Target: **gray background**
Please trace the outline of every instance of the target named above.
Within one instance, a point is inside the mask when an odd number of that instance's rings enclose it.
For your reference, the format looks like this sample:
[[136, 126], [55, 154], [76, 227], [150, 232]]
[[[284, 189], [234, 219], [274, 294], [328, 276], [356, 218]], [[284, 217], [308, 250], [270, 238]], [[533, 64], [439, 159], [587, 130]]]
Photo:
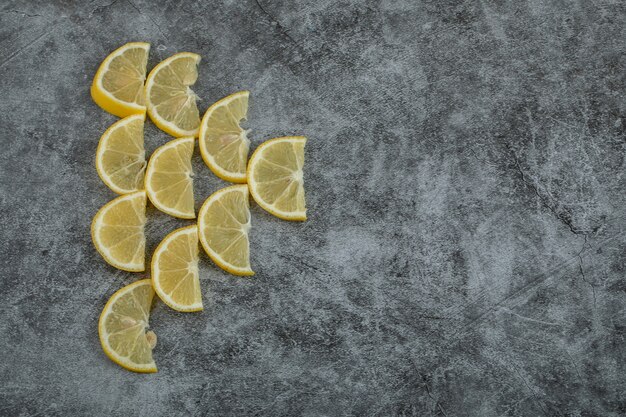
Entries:
[[[253, 415], [284, 416], [614, 416], [626, 414], [626, 283], [625, 279], [626, 7], [624, 1], [312, 1], [153, 2], [146, 0], [34, 3], [3, 1], [0, 14], [0, 210], [0, 414], [8, 416]], [[150, 324], [160, 338], [154, 354], [160, 370], [156, 375], [138, 375], [123, 370], [104, 357], [97, 336], [97, 318], [108, 297], [121, 286], [149, 275], [119, 272], [100, 259], [90, 241], [89, 224], [97, 209], [114, 196], [95, 175], [94, 154], [100, 134], [117, 119], [99, 109], [90, 99], [89, 86], [100, 61], [117, 46], [140, 39], [152, 43], [150, 66], [175, 52], [192, 51], [203, 55], [197, 87], [202, 112], [215, 100], [244, 88], [252, 91], [249, 123], [253, 148], [268, 138], [291, 134], [308, 135], [305, 174], [309, 221], [293, 224], [272, 217], [253, 204], [252, 263], [257, 275], [251, 279], [228, 276], [203, 256], [201, 270], [205, 312], [181, 315], [156, 302]], [[147, 230], [150, 251], [170, 231], [186, 223], [151, 210]], [[195, 154], [197, 204], [225, 184], [213, 176]], [[149, 125], [145, 134], [149, 152], [171, 138]]]

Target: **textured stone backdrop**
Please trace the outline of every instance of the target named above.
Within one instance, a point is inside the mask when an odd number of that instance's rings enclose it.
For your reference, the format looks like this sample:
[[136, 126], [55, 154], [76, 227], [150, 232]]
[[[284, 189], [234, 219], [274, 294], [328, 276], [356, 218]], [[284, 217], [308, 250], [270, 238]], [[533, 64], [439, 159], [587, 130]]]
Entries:
[[[625, 148], [626, 144], [626, 2], [618, 0], [530, 1], [305, 1], [236, 0], [211, 2], [127, 0], [32, 2], [4, 0], [0, 8], [0, 92], [0, 416], [39, 416], [617, 416], [626, 414]], [[203, 257], [200, 270], [206, 310], [199, 314], [179, 314], [156, 302], [150, 322], [160, 341], [154, 353], [160, 372], [151, 376], [126, 372], [104, 357], [97, 337], [97, 318], [108, 297], [121, 286], [149, 275], [118, 272], [99, 257], [90, 242], [89, 225], [96, 210], [114, 196], [100, 181], [93, 167], [98, 137], [116, 118], [100, 110], [90, 99], [89, 84], [101, 60], [116, 47], [138, 39], [152, 43], [150, 66], [175, 52], [192, 51], [203, 55], [196, 91], [203, 111], [218, 98], [242, 89], [252, 90], [249, 126], [253, 148], [268, 138], [291, 134], [308, 135], [305, 174], [309, 221], [291, 224], [272, 217], [253, 204], [252, 263], [257, 275], [251, 279], [229, 276]], [[150, 251], [172, 229], [190, 223], [170, 218], [150, 208], [147, 232]], [[213, 176], [195, 154], [197, 206], [224, 183]], [[145, 143], [149, 151], [171, 139], [149, 124]]]

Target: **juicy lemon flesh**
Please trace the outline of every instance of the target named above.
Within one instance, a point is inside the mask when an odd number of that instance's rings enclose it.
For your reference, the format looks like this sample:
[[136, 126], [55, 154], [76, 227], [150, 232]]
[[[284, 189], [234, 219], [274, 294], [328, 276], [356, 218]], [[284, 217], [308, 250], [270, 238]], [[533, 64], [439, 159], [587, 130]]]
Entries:
[[253, 165], [251, 174], [254, 178], [254, 196], [260, 198], [259, 204], [265, 208], [268, 207], [281, 213], [306, 213], [302, 168], [304, 163], [304, 152], [305, 140], [298, 141], [281, 141], [270, 144], [263, 149]]
[[245, 92], [240, 94], [222, 104], [217, 103], [215, 108], [208, 110], [201, 140], [203, 153], [208, 161], [209, 166], [213, 169], [213, 164], [228, 175], [245, 179], [247, 160], [249, 149], [249, 141], [247, 137], [248, 132], [240, 127], [240, 122], [247, 118], [248, 100], [249, 93]]
[[126, 193], [142, 189], [146, 164], [143, 137], [143, 130], [144, 124], [143, 117], [130, 116], [130, 120], [122, 119], [117, 126], [113, 125], [108, 135], [102, 149], [99, 149], [98, 162], [99, 167], [103, 172], [103, 177], [106, 177], [108, 184], [115, 192]]
[[131, 370], [156, 371], [152, 355], [152, 348], [146, 333], [149, 322], [150, 310], [154, 294], [150, 280], [143, 280], [122, 289], [112, 297], [112, 302], [107, 303], [100, 320], [100, 335], [105, 352], [117, 363]]
[[149, 99], [153, 107], [153, 111], [157, 113], [159, 117], [185, 131], [189, 131], [197, 129], [200, 123], [199, 113], [196, 102], [196, 96], [190, 87], [196, 82], [198, 74], [196, 65], [197, 61], [190, 57], [181, 57], [172, 61], [167, 65], [161, 68], [155, 75], [149, 94]]
[[163, 151], [157, 150], [153, 156], [154, 160], [150, 162], [146, 188], [150, 190], [150, 198], [153, 204], [161, 210], [176, 217], [195, 218], [194, 206], [195, 204], [193, 190], [193, 172], [191, 161], [195, 142], [193, 138], [176, 139], [174, 145], [164, 145]]
[[157, 249], [153, 264], [153, 279], [155, 283], [155, 289], [160, 298], [171, 307], [180, 311], [197, 311], [202, 310], [202, 302], [198, 268], [198, 259], [199, 253], [197, 228], [196, 225], [177, 230], [164, 239], [162, 245]]
[[111, 60], [106, 71], [102, 77], [102, 87], [116, 98], [127, 103], [132, 103], [143, 106], [145, 104], [144, 95], [144, 83], [146, 75], [146, 71], [148, 55], [148, 50], [137, 47], [128, 49], [122, 54], [115, 57]]
[[203, 244], [210, 249], [208, 253], [218, 257], [217, 265], [231, 272], [228, 268], [236, 270], [241, 274], [252, 274], [249, 258], [249, 247], [248, 232], [250, 228], [250, 216], [247, 190], [245, 185], [228, 187], [226, 192], [218, 192], [217, 198], [208, 197], [206, 208], [202, 211], [201, 233], [203, 237]]
[[137, 198], [129, 198], [119, 197], [103, 208], [104, 212], [99, 212], [94, 221], [94, 229], [96, 246], [107, 261], [118, 268], [130, 270], [144, 270], [145, 252], [145, 236], [144, 232], [146, 199], [144, 193], [140, 192]]

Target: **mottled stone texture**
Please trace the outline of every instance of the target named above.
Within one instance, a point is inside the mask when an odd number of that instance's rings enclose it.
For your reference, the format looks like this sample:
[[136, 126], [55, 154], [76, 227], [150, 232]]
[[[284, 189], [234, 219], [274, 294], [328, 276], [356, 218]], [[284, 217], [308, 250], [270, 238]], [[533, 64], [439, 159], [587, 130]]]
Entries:
[[[626, 2], [620, 0], [532, 1], [304, 1], [237, 0], [209, 2], [128, 0], [81, 2], [4, 2], [0, 7], [0, 213], [0, 416], [617, 416], [626, 413], [625, 149], [626, 145]], [[98, 137], [116, 118], [100, 110], [89, 98], [89, 85], [101, 59], [122, 43], [140, 40], [152, 42], [150, 66], [177, 51], [193, 51], [203, 55], [197, 87], [201, 112], [217, 99], [241, 89], [251, 89], [252, 149], [269, 138], [290, 134], [308, 135], [305, 174], [309, 219], [305, 224], [278, 221], [253, 204], [252, 255], [254, 278], [234, 278], [215, 267], [205, 256], [201, 261], [201, 277], [206, 309], [200, 314], [179, 314], [155, 302], [151, 325], [160, 338], [154, 354], [160, 370], [155, 376], [126, 372], [104, 357], [95, 325], [108, 296], [123, 285], [149, 275], [119, 272], [101, 260], [90, 242], [89, 223], [99, 207], [115, 196], [100, 182], [93, 165]], [[150, 252], [169, 231], [186, 223], [150, 209], [147, 231]], [[197, 205], [225, 183], [215, 178], [195, 155]], [[171, 139], [149, 124], [145, 141], [149, 151]]]

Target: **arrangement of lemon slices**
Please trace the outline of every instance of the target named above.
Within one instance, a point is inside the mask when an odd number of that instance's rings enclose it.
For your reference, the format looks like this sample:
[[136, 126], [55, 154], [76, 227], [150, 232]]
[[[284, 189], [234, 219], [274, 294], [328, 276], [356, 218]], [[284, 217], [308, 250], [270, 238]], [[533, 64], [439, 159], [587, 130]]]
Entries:
[[[217, 190], [204, 201], [198, 213], [197, 223], [173, 231], [162, 240], [151, 256], [151, 279], [142, 279], [124, 287], [112, 295], [101, 313], [98, 329], [103, 351], [114, 362], [131, 371], [148, 373], [158, 371], [151, 353], [156, 345], [156, 334], [148, 328], [154, 293], [169, 307], [180, 312], [195, 312], [203, 310], [199, 268], [199, 249], [200, 245], [215, 265], [233, 275], [246, 276], [254, 275], [251, 265], [249, 237], [251, 222], [249, 195], [267, 212], [281, 219], [296, 221], [306, 220], [306, 212], [303, 176], [305, 137], [295, 136], [272, 139], [260, 145], [249, 159], [249, 131], [240, 126], [248, 115], [249, 91], [241, 91], [214, 102], [200, 120], [196, 95], [191, 89], [198, 77], [199, 55], [186, 52], [175, 54], [155, 66], [146, 78], [149, 43], [131, 42], [112, 52], [101, 64], [91, 86], [92, 99], [105, 111], [123, 118], [110, 126], [101, 137], [96, 152], [96, 171], [106, 186], [119, 195], [99, 209], [92, 221], [91, 232], [95, 248], [108, 264], [116, 268], [131, 272], [144, 272], [146, 259], [146, 207], [148, 200], [160, 211], [182, 219], [196, 219], [192, 161], [197, 136], [202, 158], [211, 171], [221, 179], [238, 184]], [[144, 125], [147, 114], [157, 127], [176, 138], [156, 149], [146, 163], [144, 144]]]

